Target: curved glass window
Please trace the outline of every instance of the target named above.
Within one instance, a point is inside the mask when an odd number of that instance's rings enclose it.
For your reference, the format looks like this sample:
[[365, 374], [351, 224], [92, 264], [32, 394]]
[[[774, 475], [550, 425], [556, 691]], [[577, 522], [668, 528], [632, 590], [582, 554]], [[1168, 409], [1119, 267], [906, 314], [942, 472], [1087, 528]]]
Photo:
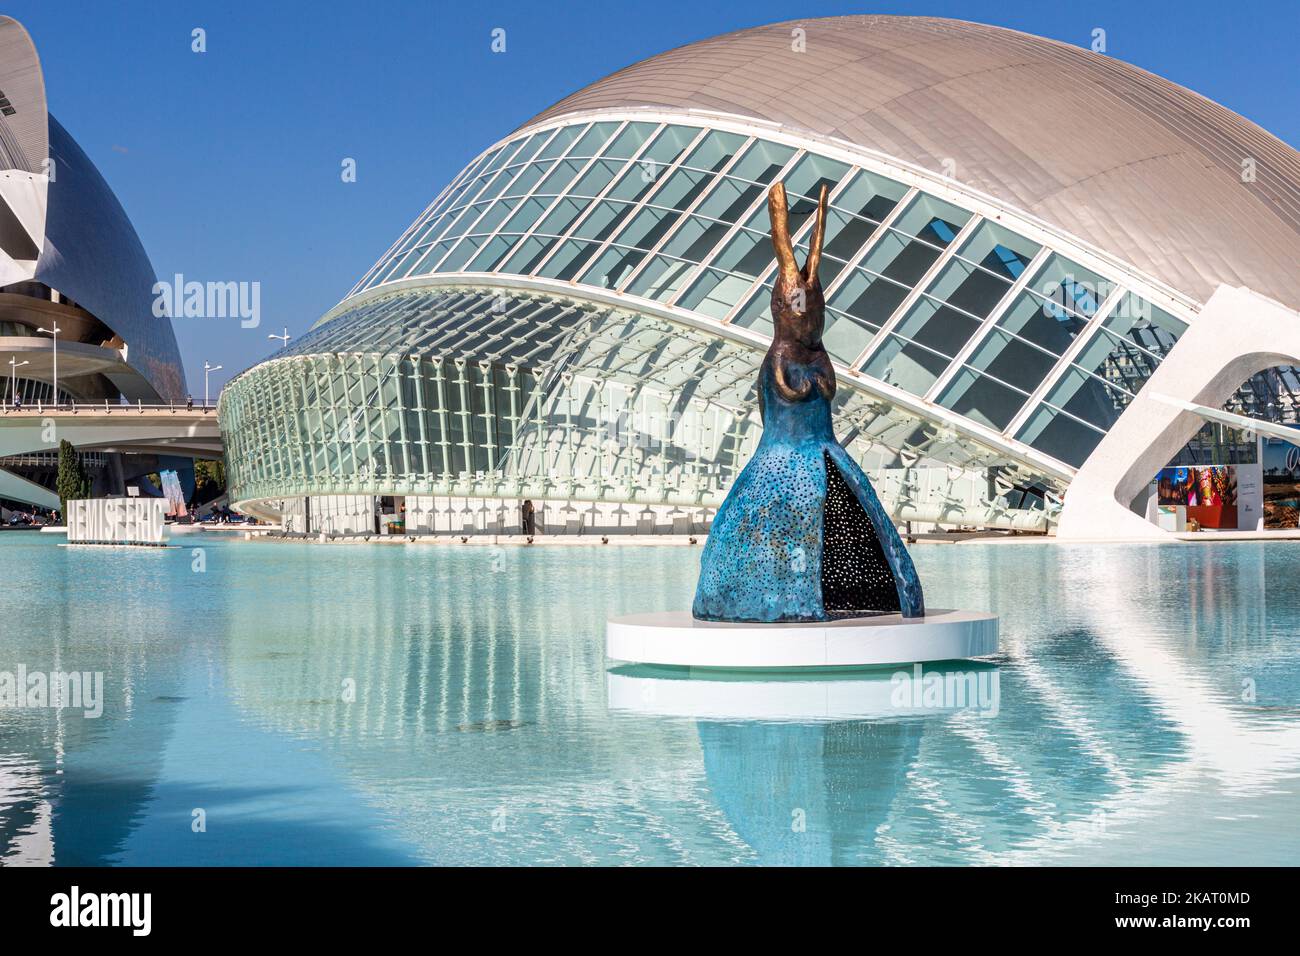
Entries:
[[[834, 361], [1004, 436], [1009, 446], [1022, 441], [1070, 466], [1082, 461], [1177, 341], [1184, 324], [1097, 272], [1003, 224], [930, 192], [817, 151], [728, 130], [631, 118], [578, 123], [523, 134], [477, 158], [367, 275], [359, 289], [414, 276], [454, 273], [514, 275], [568, 283], [579, 300], [584, 285], [770, 335], [770, 301], [774, 269], [765, 193], [778, 179], [786, 185], [795, 253], [805, 259], [818, 192], [826, 185], [830, 199], [820, 275], [827, 303], [824, 343]], [[505, 315], [477, 314], [465, 324], [423, 329], [416, 337], [425, 347], [447, 348], [456, 334], [518, 336]]]

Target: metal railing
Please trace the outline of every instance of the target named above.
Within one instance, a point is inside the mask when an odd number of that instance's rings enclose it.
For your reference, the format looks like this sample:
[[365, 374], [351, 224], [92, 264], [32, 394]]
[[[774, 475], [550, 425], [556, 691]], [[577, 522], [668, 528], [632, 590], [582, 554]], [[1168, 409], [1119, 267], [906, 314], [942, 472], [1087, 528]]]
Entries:
[[0, 414], [6, 415], [21, 414], [41, 415], [54, 413], [65, 414], [92, 413], [97, 414], [138, 414], [167, 412], [172, 414], [181, 413], [199, 413], [205, 416], [216, 412], [216, 404], [184, 403], [147, 404], [137, 400], [136, 404], [114, 403], [106, 400], [102, 403], [71, 403], [67, 402], [53, 403], [37, 402], [31, 405], [18, 405], [8, 403], [0, 407]]

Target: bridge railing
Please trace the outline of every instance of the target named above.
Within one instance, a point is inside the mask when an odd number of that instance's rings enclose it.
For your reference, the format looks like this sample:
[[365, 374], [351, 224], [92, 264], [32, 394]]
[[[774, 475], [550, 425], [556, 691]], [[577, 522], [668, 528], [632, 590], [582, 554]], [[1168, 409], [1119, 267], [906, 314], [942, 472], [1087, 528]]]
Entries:
[[46, 403], [38, 401], [32, 405], [7, 403], [0, 407], [0, 414], [11, 415], [80, 414], [140, 414], [165, 412], [172, 413], [196, 413], [216, 415], [216, 404], [186, 403], [147, 404], [139, 401], [133, 404], [115, 403], [106, 400], [102, 403]]

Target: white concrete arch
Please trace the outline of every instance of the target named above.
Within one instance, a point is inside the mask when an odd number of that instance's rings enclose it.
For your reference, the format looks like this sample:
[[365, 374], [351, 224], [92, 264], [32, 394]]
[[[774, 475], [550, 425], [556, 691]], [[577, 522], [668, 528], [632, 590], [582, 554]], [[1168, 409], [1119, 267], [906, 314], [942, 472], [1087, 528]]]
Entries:
[[1173, 537], [1130, 509], [1129, 505], [1206, 421], [1201, 415], [1168, 401], [1168, 397], [1218, 410], [1250, 376], [1274, 366], [1300, 364], [1300, 313], [1248, 289], [1220, 286], [1188, 329], [1075, 476], [1067, 491], [1056, 534], [1061, 539], [1092, 540], [1124, 538], [1168, 539]]

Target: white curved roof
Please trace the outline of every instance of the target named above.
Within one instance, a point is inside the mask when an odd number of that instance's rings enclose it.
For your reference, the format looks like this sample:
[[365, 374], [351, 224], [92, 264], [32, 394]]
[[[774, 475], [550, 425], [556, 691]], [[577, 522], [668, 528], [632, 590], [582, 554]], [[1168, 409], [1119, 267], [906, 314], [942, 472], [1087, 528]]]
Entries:
[[129, 345], [129, 365], [141, 374], [158, 397], [180, 400], [185, 394], [184, 370], [171, 322], [153, 317], [154, 270], [140, 239], [115, 194], [79, 145], [49, 112], [40, 60], [25, 27], [10, 17], [0, 16], [0, 287], [32, 278], [54, 288], [100, 319]]
[[0, 169], [39, 173], [45, 173], [45, 161], [48, 155], [47, 110], [43, 76], [35, 48], [25, 29], [15, 20], [7, 16], [0, 16]]
[[[1295, 308], [1300, 301], [1300, 153], [1254, 123], [1178, 85], [1123, 62], [1073, 46], [1001, 28], [945, 19], [883, 16], [849, 16], [788, 22], [734, 32], [681, 47], [628, 67], [561, 100], [524, 126], [598, 109], [700, 109], [771, 122], [819, 136], [840, 139], [940, 173], [951, 160], [957, 180], [1093, 244], [1194, 299], [1205, 301], [1218, 284], [1244, 285]], [[803, 28], [807, 52], [796, 52], [793, 30]], [[1254, 180], [1242, 175], [1245, 160], [1253, 160]]]

